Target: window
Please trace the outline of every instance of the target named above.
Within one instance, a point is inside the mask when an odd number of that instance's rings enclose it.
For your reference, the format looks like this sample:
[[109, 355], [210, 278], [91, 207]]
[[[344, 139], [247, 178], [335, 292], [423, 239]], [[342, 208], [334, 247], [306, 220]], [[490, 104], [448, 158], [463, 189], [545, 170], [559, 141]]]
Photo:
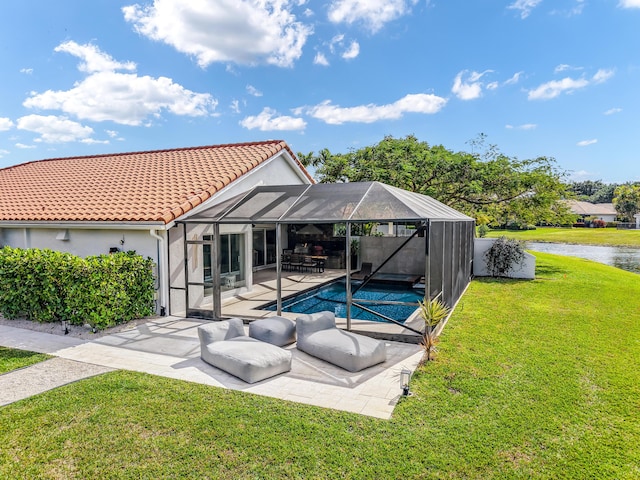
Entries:
[[[228, 290], [245, 285], [245, 234], [221, 234], [220, 239], [221, 277], [221, 290]], [[208, 288], [212, 288], [212, 264], [213, 260], [212, 249], [212, 245], [205, 244], [203, 247], [203, 260], [204, 282]], [[212, 235], [206, 235], [202, 237], [204, 241], [212, 241]]]

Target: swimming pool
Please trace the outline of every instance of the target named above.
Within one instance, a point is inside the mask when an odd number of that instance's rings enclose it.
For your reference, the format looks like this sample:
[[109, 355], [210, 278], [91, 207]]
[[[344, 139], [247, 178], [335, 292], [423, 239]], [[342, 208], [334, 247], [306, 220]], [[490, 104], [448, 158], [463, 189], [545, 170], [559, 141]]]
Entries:
[[[418, 300], [422, 300], [424, 296], [424, 290], [401, 286], [371, 282], [354, 294], [353, 301], [366, 300], [404, 302], [414, 302], [416, 306], [362, 304], [367, 308], [400, 322], [404, 322], [416, 309]], [[346, 318], [346, 303], [345, 280], [339, 280], [309, 291], [302, 292], [292, 297], [284, 299], [282, 303], [282, 311], [298, 313], [313, 313], [323, 311], [332, 311], [337, 317]], [[351, 310], [351, 318], [356, 319], [374, 321], [384, 321], [383, 319], [360, 308], [353, 306]], [[262, 308], [273, 311], [277, 308], [275, 302], [271, 302]], [[353, 288], [357, 287], [358, 283], [353, 283]]]

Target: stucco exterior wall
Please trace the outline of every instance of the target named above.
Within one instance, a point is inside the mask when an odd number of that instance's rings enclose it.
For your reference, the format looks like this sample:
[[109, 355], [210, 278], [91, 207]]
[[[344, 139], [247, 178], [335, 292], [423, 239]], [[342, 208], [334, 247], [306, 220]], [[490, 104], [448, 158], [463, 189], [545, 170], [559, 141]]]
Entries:
[[[496, 239], [482, 238], [475, 238], [474, 243], [473, 270], [474, 276], [490, 276], [485, 256], [486, 252], [490, 249]], [[536, 265], [535, 256], [525, 251], [525, 256], [521, 264], [512, 269], [508, 274], [508, 278], [529, 279], [535, 279], [535, 267]]]
[[139, 230], [99, 229], [67, 228], [9, 228], [3, 227], [2, 241], [7, 245], [18, 248], [29, 248], [48, 249], [66, 252], [83, 257], [93, 255], [108, 254], [111, 248], [117, 248], [122, 251], [134, 250], [139, 254], [145, 257], [150, 257], [157, 260], [157, 248], [156, 239], [150, 236], [149, 229]]
[[[425, 237], [417, 237], [412, 239], [403, 249], [401, 253], [392, 258], [380, 271], [380, 273], [401, 273], [409, 275], [417, 275], [424, 276], [425, 272]], [[360, 259], [361, 263], [368, 262], [372, 264], [374, 269], [380, 265], [403, 243], [408, 239], [405, 237], [382, 237], [366, 236], [360, 238]]]

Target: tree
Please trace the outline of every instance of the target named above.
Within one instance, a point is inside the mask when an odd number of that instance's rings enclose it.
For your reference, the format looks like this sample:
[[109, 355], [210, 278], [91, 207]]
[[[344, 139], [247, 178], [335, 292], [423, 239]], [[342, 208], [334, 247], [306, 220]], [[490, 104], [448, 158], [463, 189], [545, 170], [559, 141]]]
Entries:
[[570, 213], [564, 205], [557, 201], [565, 196], [566, 187], [561, 181], [565, 173], [558, 170], [553, 159], [542, 157], [530, 160], [520, 160], [503, 155], [494, 145], [485, 146], [485, 136], [481, 135], [471, 143], [474, 153], [450, 151], [441, 145], [431, 146], [426, 142], [421, 142], [413, 134], [402, 138], [386, 137], [376, 145], [366, 147], [343, 154], [332, 154], [327, 150], [322, 150], [318, 156], [307, 154], [304, 161], [316, 168], [316, 176], [320, 182], [378, 181], [432, 197], [475, 218], [481, 215], [487, 216], [493, 224], [519, 223], [524, 224], [541, 222], [556, 223], [567, 223]]
[[619, 186], [615, 189], [613, 202], [617, 212], [626, 222], [633, 222], [633, 215], [640, 212], [640, 184], [625, 184]]
[[575, 194], [577, 199], [594, 203], [612, 203], [615, 188], [619, 185], [615, 184], [607, 184], [599, 180], [594, 181], [590, 180], [578, 182], [573, 182], [568, 185], [568, 189]]

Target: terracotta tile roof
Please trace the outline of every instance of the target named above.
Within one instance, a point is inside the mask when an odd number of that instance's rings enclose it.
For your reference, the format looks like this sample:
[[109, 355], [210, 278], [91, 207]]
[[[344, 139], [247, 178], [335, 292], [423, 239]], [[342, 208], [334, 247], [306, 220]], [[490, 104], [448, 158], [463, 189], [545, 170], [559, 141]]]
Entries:
[[281, 151], [286, 149], [297, 162], [296, 157], [284, 141], [271, 141], [128, 153], [43, 160], [0, 169], [0, 221], [99, 221], [130, 222], [143, 221], [168, 223], [192, 209], [241, 176]]

